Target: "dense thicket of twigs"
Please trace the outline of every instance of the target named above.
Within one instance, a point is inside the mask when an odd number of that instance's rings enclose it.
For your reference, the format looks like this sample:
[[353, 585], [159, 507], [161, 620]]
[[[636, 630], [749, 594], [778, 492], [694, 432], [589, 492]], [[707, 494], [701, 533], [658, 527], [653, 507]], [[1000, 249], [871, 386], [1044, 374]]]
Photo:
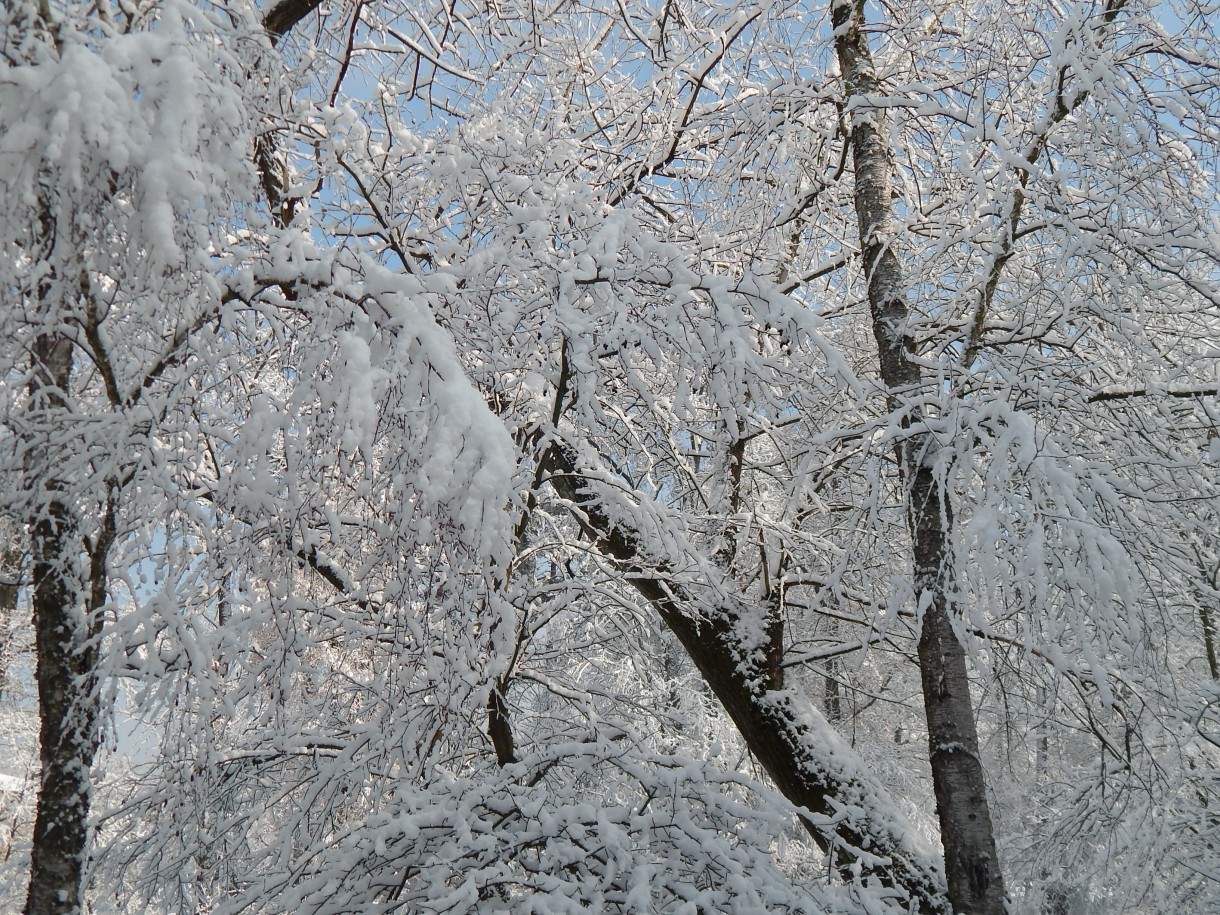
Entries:
[[[1215, 643], [1220, 604], [1217, 468], [1220, 463], [1220, 9], [1201, 0], [860, 5], [672, 0], [200, 3], [173, 0], [18, 3], [0, 10], [0, 601], [0, 907], [42, 912], [160, 912], [869, 913], [948, 910], [933, 780], [936, 755], [970, 749], [926, 736], [919, 637], [938, 612], [964, 654], [999, 862], [1013, 912], [1220, 912], [1220, 674]], [[920, 524], [944, 542], [928, 555]]]

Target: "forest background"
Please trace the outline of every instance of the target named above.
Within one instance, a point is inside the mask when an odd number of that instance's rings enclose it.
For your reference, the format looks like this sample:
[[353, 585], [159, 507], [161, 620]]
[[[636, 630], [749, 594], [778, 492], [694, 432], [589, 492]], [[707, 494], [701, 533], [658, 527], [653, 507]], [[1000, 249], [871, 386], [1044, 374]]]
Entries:
[[0, 909], [25, 912], [324, 913], [1113, 913], [1220, 912], [1220, 541], [1216, 466], [1220, 463], [1220, 7], [1208, 2], [669, 0], [280, 0], [272, 4], [170, 0], [14, 0], [0, 10], [0, 574]]

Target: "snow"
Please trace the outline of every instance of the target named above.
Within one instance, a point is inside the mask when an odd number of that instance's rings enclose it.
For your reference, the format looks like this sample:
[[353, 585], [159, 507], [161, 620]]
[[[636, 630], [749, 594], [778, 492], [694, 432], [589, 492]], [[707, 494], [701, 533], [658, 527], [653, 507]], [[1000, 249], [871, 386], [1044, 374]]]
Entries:
[[[117, 508], [97, 672], [109, 745], [98, 769], [90, 905], [155, 911], [760, 912], [895, 913], [910, 901], [864, 876], [894, 865], [940, 886], [934, 802], [914, 654], [930, 591], [912, 581], [909, 504], [894, 450], [915, 439], [943, 494], [947, 599], [967, 654], [1000, 856], [1015, 908], [1040, 909], [1055, 892], [1108, 912], [1201, 911], [1215, 904], [1216, 694], [1207, 643], [1217, 615], [1216, 122], [1215, 38], [1202, 21], [1126, 4], [1110, 22], [1088, 7], [867, 7], [878, 93], [847, 97], [824, 10], [768, 3], [672, 10], [645, 4], [466, 11], [439, 4], [320, 8], [272, 49], [251, 5], [53, 3], [57, 41], [0, 13], [0, 286], [0, 534], [19, 554], [50, 493], [64, 494], [79, 535], [60, 566], [83, 578], [111, 496]], [[802, 772], [837, 789], [817, 814], [778, 794], [634, 581], [661, 582], [689, 619], [720, 624], [753, 700], [789, 728]], [[849, 126], [881, 127], [877, 211], [899, 270], [883, 277], [862, 263]], [[275, 135], [299, 203], [292, 227], [279, 226], [263, 198], [251, 150]], [[883, 280], [900, 316], [879, 330], [909, 350], [910, 389], [882, 385], [868, 293]], [[66, 400], [28, 397], [36, 339], [74, 347]], [[799, 814], [862, 836], [856, 880], [835, 870], [796, 825]], [[0, 907], [19, 907], [30, 818], [7, 819]], [[33, 678], [6, 680], [0, 727], [33, 752]], [[555, 442], [573, 446], [591, 503], [566, 504], [552, 484]], [[579, 521], [595, 510], [639, 549], [629, 560], [605, 555]], [[504, 700], [517, 760], [501, 766], [488, 735], [488, 695]], [[772, 611], [783, 620], [787, 688], [764, 688]], [[19, 613], [0, 632], [30, 671], [34, 633]], [[1, 773], [0, 793], [34, 799], [28, 780]]]

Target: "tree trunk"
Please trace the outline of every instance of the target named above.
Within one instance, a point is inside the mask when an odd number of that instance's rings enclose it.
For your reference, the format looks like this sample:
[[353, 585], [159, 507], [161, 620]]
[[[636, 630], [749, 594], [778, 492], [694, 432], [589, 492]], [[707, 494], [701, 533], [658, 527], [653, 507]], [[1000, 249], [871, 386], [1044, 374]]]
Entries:
[[[0, 703], [6, 698], [11, 678], [11, 667], [15, 663], [16, 649], [14, 643], [19, 627], [17, 613], [21, 576], [25, 560], [23, 549], [17, 545], [0, 553]], [[21, 539], [5, 525], [0, 534], [11, 538], [10, 542], [20, 543]]]
[[34, 373], [29, 388], [30, 433], [27, 438], [27, 471], [31, 496], [29, 526], [39, 702], [41, 775], [31, 857], [30, 881], [24, 912], [28, 915], [74, 915], [81, 911], [83, 865], [87, 849], [91, 767], [97, 747], [96, 641], [89, 610], [97, 604], [96, 585], [105, 586], [104, 569], [97, 567], [113, 538], [113, 518], [109, 513], [91, 550], [93, 587], [87, 590], [81, 574], [82, 541], [72, 498], [55, 472], [62, 466], [48, 446], [62, 436], [62, 417], [70, 410], [65, 395], [72, 377], [73, 347], [68, 339], [44, 334], [33, 346]]
[[855, 208], [881, 376], [889, 392], [891, 408], [909, 432], [897, 450], [906, 496], [908, 523], [912, 539], [914, 590], [924, 616], [918, 650], [929, 737], [929, 751], [944, 853], [949, 898], [953, 911], [965, 915], [1002, 915], [1005, 911], [1005, 893], [991, 823], [968, 679], [965, 650], [955, 631], [949, 592], [953, 577], [951, 538], [954, 517], [934, 470], [938, 446], [934, 438], [921, 428], [923, 417], [915, 401], [926, 389], [908, 329], [910, 315], [900, 263], [894, 248], [892, 159], [886, 136], [883, 109], [868, 106], [869, 97], [878, 95], [879, 85], [863, 25], [863, 4], [834, 0], [832, 12], [837, 54], [852, 122], [851, 142], [855, 175]]
[[594, 484], [580, 473], [574, 453], [564, 446], [554, 446], [550, 453], [551, 482], [595, 542], [598, 553], [618, 564], [624, 579], [654, 608], [682, 645], [732, 720], [750, 750], [788, 800], [814, 814], [801, 822], [823, 851], [833, 851], [843, 879], [873, 881], [904, 894], [923, 915], [948, 912], [939, 872], [882, 788], [870, 777], [863, 763], [808, 701], [794, 690], [773, 690], [766, 645], [750, 647], [751, 632], [768, 617], [768, 608], [724, 595], [725, 588], [708, 587], [709, 595], [690, 593], [690, 586], [673, 579], [662, 560], [647, 559], [640, 534], [624, 519], [609, 520]]

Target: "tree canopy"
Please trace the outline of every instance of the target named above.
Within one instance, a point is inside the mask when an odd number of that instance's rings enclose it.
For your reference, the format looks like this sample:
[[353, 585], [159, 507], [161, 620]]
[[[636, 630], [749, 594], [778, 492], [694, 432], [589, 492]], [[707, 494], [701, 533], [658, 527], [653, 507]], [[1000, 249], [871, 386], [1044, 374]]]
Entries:
[[1220, 8], [1209, 0], [1049, 2], [598, 0], [346, 0], [17, 0], [0, 11], [0, 449], [0, 908], [50, 913], [806, 913], [951, 915], [1220, 912], [1220, 478]]

